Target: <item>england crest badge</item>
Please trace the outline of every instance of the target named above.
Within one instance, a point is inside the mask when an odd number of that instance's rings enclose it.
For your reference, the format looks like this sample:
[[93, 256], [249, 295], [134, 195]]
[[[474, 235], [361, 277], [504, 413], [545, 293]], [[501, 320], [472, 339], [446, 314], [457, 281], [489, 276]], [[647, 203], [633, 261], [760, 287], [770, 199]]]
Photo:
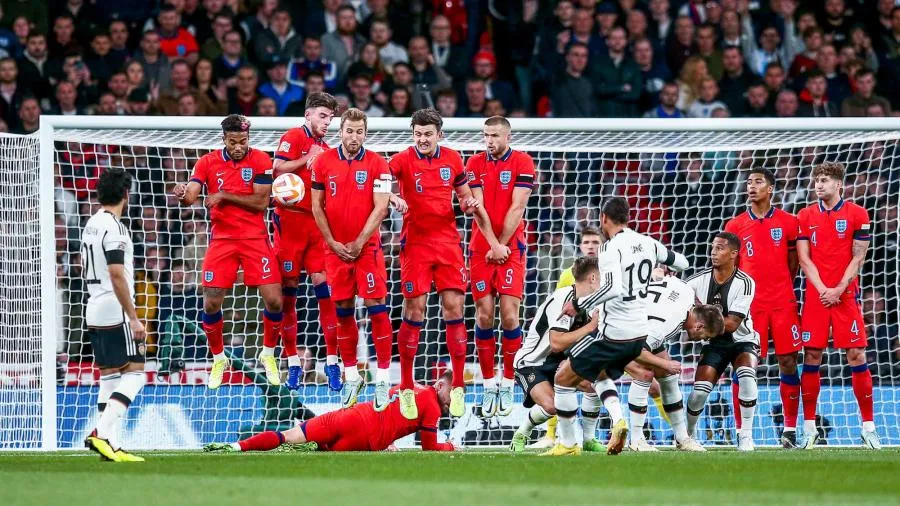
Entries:
[[244, 182], [249, 182], [252, 180], [253, 176], [253, 169], [248, 167], [243, 167], [245, 168], [241, 168], [241, 177]]
[[451, 169], [448, 167], [441, 167], [439, 171], [440, 176], [441, 178], [444, 182], [448, 182], [450, 180], [451, 176]]
[[355, 172], [355, 180], [357, 184], [361, 185], [366, 183], [368, 177], [368, 173], [365, 171], [359, 170]]
[[499, 177], [501, 184], [506, 185], [510, 183], [512, 178], [512, 174], [511, 171], [501, 171]]
[[839, 219], [841, 220], [836, 220], [835, 224], [835, 228], [838, 233], [841, 234], [845, 233], [847, 229], [847, 220], [843, 219]]
[[780, 228], [774, 228], [770, 229], [770, 233], [771, 237], [776, 243], [781, 241], [783, 236], [783, 233], [782, 228], [778, 227]]

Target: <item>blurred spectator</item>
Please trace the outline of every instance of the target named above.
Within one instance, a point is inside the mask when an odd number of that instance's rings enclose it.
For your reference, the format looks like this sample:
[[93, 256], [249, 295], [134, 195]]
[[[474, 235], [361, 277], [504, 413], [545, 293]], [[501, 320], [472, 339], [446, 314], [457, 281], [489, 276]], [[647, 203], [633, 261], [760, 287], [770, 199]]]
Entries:
[[150, 109], [151, 99], [149, 91], [144, 88], [137, 88], [129, 93], [126, 108], [126, 114], [129, 115], [139, 116], [148, 114]]
[[254, 60], [258, 62], [265, 61], [268, 56], [276, 53], [287, 59], [294, 57], [298, 49], [303, 43], [303, 39], [296, 32], [291, 24], [291, 14], [286, 10], [280, 8], [274, 11], [268, 29], [258, 33], [254, 43]]
[[675, 73], [679, 73], [682, 67], [689, 57], [697, 52], [697, 47], [694, 37], [694, 25], [690, 17], [684, 16], [679, 16], [674, 23], [674, 37], [667, 44], [666, 61], [670, 69]]
[[12, 24], [12, 31], [15, 36], [20, 49], [26, 45], [28, 36], [33, 32], [37, 32], [33, 27], [32, 23], [25, 17], [20, 16], [15, 18]]
[[321, 74], [325, 82], [326, 89], [330, 90], [334, 90], [337, 84], [338, 77], [338, 68], [335, 62], [329, 61], [322, 57], [322, 43], [318, 38], [312, 37], [306, 37], [303, 42], [301, 56], [292, 60], [288, 68], [288, 80], [292, 83], [304, 88], [306, 76], [311, 72], [317, 72]]
[[576, 42], [569, 45], [566, 54], [566, 68], [553, 78], [551, 89], [551, 104], [554, 117], [564, 118], [585, 118], [598, 116], [592, 80], [584, 74], [587, 68], [589, 51], [586, 45]]
[[124, 109], [120, 108], [118, 100], [112, 92], [105, 92], [101, 94], [94, 112], [95, 115], [119, 115], [124, 113]]
[[681, 69], [677, 82], [679, 90], [678, 108], [684, 111], [689, 110], [693, 103], [700, 95], [700, 86], [704, 80], [709, 77], [705, 62], [700, 56], [693, 56], [687, 60]]
[[[363, 34], [370, 34], [372, 25], [375, 20], [387, 20], [393, 32], [392, 41], [402, 47], [406, 47], [414, 31], [413, 8], [408, 0], [367, 0], [359, 6], [368, 12], [361, 12], [363, 19], [359, 32]], [[423, 17], [421, 21], [425, 22], [428, 20]]]
[[440, 112], [442, 117], [447, 118], [457, 116], [458, 102], [456, 92], [451, 89], [446, 89], [439, 92], [436, 99], [436, 109]]
[[[202, 296], [198, 293], [197, 280], [192, 278], [187, 272], [185, 262], [181, 260], [173, 260], [171, 264], [169, 281], [160, 283], [158, 305], [160, 323], [168, 321], [174, 316], [190, 322], [196, 322], [199, 318], [199, 313], [202, 308]], [[189, 360], [206, 359], [205, 346], [202, 341], [196, 339], [196, 334], [188, 332], [183, 335], [184, 358]]]
[[[129, 93], [135, 89], [149, 86], [148, 82], [145, 79], [143, 63], [135, 59], [129, 62], [125, 67], [125, 73], [127, 81], [127, 92]], [[168, 76], [168, 71], [166, 75]]]
[[[211, 60], [215, 60], [222, 54], [225, 43], [224, 39], [226, 35], [234, 29], [233, 14], [228, 9], [224, 9], [214, 16], [212, 24], [212, 36], [202, 43], [199, 53], [199, 57]], [[243, 42], [239, 33], [238, 33], [238, 46]], [[240, 56], [247, 56], [242, 47]]]
[[172, 4], [164, 4], [160, 8], [157, 18], [161, 52], [169, 58], [184, 58], [191, 64], [195, 63], [199, 55], [199, 47], [196, 39], [181, 23], [181, 16]]
[[756, 82], [748, 88], [747, 95], [747, 100], [742, 115], [744, 117], [757, 117], [755, 118], [771, 117], [774, 111], [770, 109], [769, 98], [769, 93], [767, 88], [763, 82]]
[[677, 103], [679, 94], [678, 90], [678, 86], [674, 83], [669, 82], [664, 84], [659, 93], [658, 105], [644, 114], [644, 118], [682, 118], [686, 115], [677, 108]]
[[[280, 115], [278, 111], [276, 102], [272, 97], [262, 96], [257, 103], [257, 111], [256, 113], [258, 116], [275, 117]], [[301, 104], [304, 102], [294, 102], [293, 103]]]
[[722, 53], [716, 44], [716, 31], [714, 26], [709, 24], [704, 24], [697, 27], [696, 32], [696, 40], [697, 54], [705, 60], [709, 74], [716, 80], [720, 79], [724, 73], [724, 69], [722, 61]]
[[[169, 62], [168, 57], [160, 51], [160, 35], [154, 31], [146, 31], [143, 35], [140, 44], [140, 49], [135, 53], [134, 60], [142, 64], [143, 70], [143, 78], [141, 86], [158, 87], [162, 90], [168, 89], [170, 85]], [[132, 78], [129, 71], [129, 79], [131, 82]]]
[[629, 48], [631, 48], [633, 43], [638, 40], [646, 38], [648, 35], [648, 26], [647, 17], [644, 11], [639, 9], [632, 9], [626, 13], [625, 29], [628, 35], [629, 44]]
[[37, 132], [39, 128], [39, 121], [41, 110], [37, 99], [33, 97], [26, 97], [21, 100], [18, 115], [18, 120], [15, 127], [11, 129], [11, 133], [22, 134], [29, 134]]
[[375, 44], [382, 64], [387, 67], [391, 67], [398, 61], [408, 62], [408, 55], [406, 49], [398, 44], [392, 41], [393, 34], [387, 20], [377, 19], [372, 22], [370, 30], [370, 35], [371, 43]]
[[446, 88], [452, 85], [452, 79], [443, 69], [435, 65], [433, 56], [430, 52], [427, 41], [423, 36], [416, 36], [411, 39], [409, 43], [408, 53], [410, 58], [409, 67], [413, 71], [412, 78], [412, 82], [417, 85], [428, 85], [432, 90]]
[[873, 103], [868, 105], [866, 109], [866, 117], [885, 117], [889, 116], [888, 112], [885, 109], [885, 105], [878, 103]]
[[[326, 91], [324, 78], [321, 72], [317, 71], [311, 71], [306, 76], [304, 82], [304, 90], [306, 95], [322, 92]], [[287, 110], [284, 115], [286, 116], [293, 117], [304, 116], [305, 106], [304, 101], [295, 101], [289, 105]]]
[[214, 82], [214, 74], [212, 61], [202, 58], [197, 61], [194, 67], [192, 85], [196, 90], [202, 93], [218, 108], [227, 103], [227, 85], [223, 82]]
[[490, 99], [485, 102], [485, 107], [483, 113], [484, 117], [503, 116], [507, 115], [506, 109], [503, 106], [502, 102], [497, 99]]
[[198, 43], [204, 41], [213, 35], [213, 23], [216, 16], [224, 10], [230, 10], [233, 14], [239, 7], [238, 3], [231, 0], [228, 2], [230, 6], [226, 6], [226, 0], [203, 0], [200, 2], [193, 0], [184, 2], [180, 13], [183, 21], [182, 25], [192, 31]]
[[609, 117], [632, 117], [638, 115], [637, 103], [642, 90], [641, 73], [636, 63], [626, 51], [627, 40], [625, 30], [620, 27], [614, 27], [610, 29], [606, 42], [608, 49], [607, 53], [591, 64], [591, 75], [597, 100], [597, 107], [600, 116]]
[[474, 77], [467, 79], [465, 86], [465, 94], [466, 98], [465, 105], [457, 114], [457, 116], [464, 117], [483, 117], [486, 99], [486, 86], [483, 80]]
[[[555, 5], [552, 18], [547, 15], [538, 31], [538, 42], [536, 50], [536, 57], [535, 66], [539, 73], [537, 78], [542, 81], [547, 81], [560, 69], [560, 55], [565, 51], [565, 45], [569, 42], [570, 32], [573, 25], [575, 10], [574, 0], [559, 0]], [[440, 35], [434, 29], [436, 21], [443, 16], [436, 16], [432, 22], [431, 38], [434, 45], [436, 38], [449, 41], [450, 33], [450, 24], [448, 19], [446, 23], [440, 23]], [[456, 81], [460, 78], [454, 71], [447, 69]], [[564, 42], [560, 37], [564, 32], [566, 33]], [[432, 53], [438, 54], [433, 44]], [[463, 77], [466, 68], [463, 68]]]
[[[615, 2], [602, 2], [597, 4], [594, 12], [597, 31], [602, 38], [607, 38], [611, 29], [615, 26], [618, 19], [618, 7], [612, 4]], [[585, 1], [581, 4], [584, 5]]]
[[37, 30], [44, 33], [48, 33], [48, 2], [44, 2], [27, 0], [8, 0], [3, 2], [3, 9], [6, 20], [22, 17], [26, 19], [35, 26]]
[[75, 85], [79, 105], [96, 103], [96, 99], [99, 95], [98, 84], [91, 74], [89, 67], [85, 64], [81, 56], [77, 53], [72, 53], [65, 56], [62, 68], [63, 72], [58, 81], [68, 81]]
[[[464, 79], [468, 68], [468, 60], [464, 46], [460, 45], [453, 45], [451, 41], [451, 27], [449, 19], [442, 15], [436, 15], [430, 23], [429, 32], [431, 43], [431, 51], [436, 65], [444, 70], [456, 81]], [[567, 4], [571, 10], [571, 2], [564, 0], [559, 4]], [[404, 48], [405, 61], [408, 61], [408, 56]]]
[[194, 95], [187, 93], [182, 93], [177, 100], [177, 115], [181, 116], [192, 117], [198, 115], [198, 107]]
[[48, 53], [46, 37], [40, 33], [30, 33], [24, 51], [18, 60], [19, 82], [27, 89], [31, 90], [34, 95], [40, 99], [46, 99], [52, 95], [49, 77], [51, 64], [48, 63]]
[[[383, 92], [382, 88], [384, 83], [387, 78], [387, 74], [377, 47], [373, 42], [367, 42], [361, 48], [358, 60], [349, 66], [346, 77], [350, 80], [359, 75], [368, 75], [372, 81], [372, 92], [374, 96], [378, 96], [378, 94]], [[378, 101], [384, 103], [388, 100], [384, 94]]]
[[775, 116], [783, 118], [788, 117], [796, 117], [799, 107], [799, 101], [796, 93], [791, 90], [783, 90], [778, 93], [775, 103]]
[[[124, 62], [130, 57], [132, 52], [129, 43], [129, 29], [127, 23], [121, 20], [113, 20], [109, 25], [108, 30], [110, 41], [110, 53], [112, 57]], [[112, 70], [118, 70], [118, 67]]]
[[666, 40], [668, 40], [673, 24], [670, 14], [671, 14], [669, 0], [649, 0], [650, 21], [649, 19], [650, 28], [649, 32], [651, 40], [654, 44], [654, 48], [663, 48]]
[[763, 77], [763, 81], [769, 94], [770, 101], [774, 103], [775, 98], [785, 87], [785, 72], [783, 66], [777, 62], [772, 62], [767, 67]]
[[[408, 118], [412, 113], [412, 100], [410, 92], [404, 88], [395, 88], [392, 92], [389, 99], [389, 116], [394, 117], [399, 117]], [[447, 117], [452, 117], [452, 113], [450, 116], [444, 116]]]
[[164, 115], [174, 115], [179, 114], [179, 100], [184, 95], [192, 95], [197, 114], [202, 115], [219, 115], [224, 114], [224, 103], [220, 105], [215, 104], [203, 93], [191, 86], [192, 74], [191, 66], [186, 60], [178, 59], [172, 63], [170, 76], [171, 85], [169, 90], [160, 92], [151, 90], [153, 101], [153, 113]]
[[51, 59], [61, 59], [66, 55], [72, 53], [81, 53], [81, 47], [74, 35], [74, 20], [70, 14], [61, 14], [54, 19], [53, 30], [49, 43], [49, 55]]
[[790, 66], [789, 74], [792, 80], [816, 68], [817, 66], [818, 53], [824, 43], [824, 33], [822, 29], [818, 27], [813, 27], [803, 33], [803, 38], [805, 47], [804, 51], [796, 55]]
[[719, 90], [716, 81], [711, 77], [707, 77], [701, 81], [699, 88], [699, 97], [692, 103], [687, 112], [687, 116], [693, 118], [710, 118], [714, 109], [727, 107], [720, 101], [716, 100]]
[[120, 104], [126, 100], [129, 90], [128, 78], [124, 72], [119, 72], [110, 76], [110, 77], [107, 83], [107, 89], [114, 97], [116, 101]]
[[[508, 110], [516, 106], [518, 101], [514, 87], [510, 82], [496, 79], [496, 71], [497, 63], [495, 55], [491, 51], [482, 50], [475, 54], [472, 64], [475, 76], [481, 79], [485, 82], [487, 94], [487, 98], [500, 100]], [[429, 63], [433, 62], [433, 57], [430, 57]]]
[[86, 56], [85, 62], [90, 70], [93, 77], [98, 81], [102, 83], [106, 82], [114, 71], [120, 70], [126, 61], [111, 53], [111, 44], [108, 34], [102, 32], [98, 32], [92, 37], [90, 45], [90, 50]]
[[759, 77], [753, 74], [745, 64], [743, 55], [738, 47], [730, 46], [723, 49], [723, 58], [724, 76], [719, 81], [720, 98], [735, 115], [742, 114], [747, 90], [750, 85], [758, 81]]
[[321, 39], [323, 56], [326, 60], [333, 61], [337, 67], [339, 76], [343, 76], [353, 59], [357, 57], [360, 49], [365, 42], [365, 38], [357, 32], [358, 26], [356, 15], [356, 9], [350, 5], [340, 5], [337, 11], [337, 27], [335, 31], [323, 35]]
[[847, 8], [844, 0], [824, 0], [824, 11], [820, 23], [829, 41], [834, 44], [841, 44], [848, 40], [849, 32], [854, 20]]
[[829, 99], [836, 104], [841, 104], [845, 98], [849, 97], [852, 93], [850, 80], [847, 75], [841, 73], [838, 67], [837, 54], [834, 45], [826, 44], [819, 50], [817, 61], [817, 69], [821, 71], [827, 79]]
[[244, 66], [237, 72], [237, 87], [229, 93], [228, 110], [228, 114], [241, 114], [247, 116], [255, 116], [256, 104], [260, 96], [257, 92], [258, 82], [258, 74], [255, 68], [251, 66]]
[[10, 57], [0, 59], [0, 118], [14, 129], [19, 125], [18, 112], [23, 102], [24, 94], [18, 83], [18, 69], [16, 61]]
[[800, 105], [798, 111], [798, 116], [803, 117], [834, 117], [838, 116], [838, 110], [837, 105], [830, 101], [828, 94], [828, 83], [824, 73], [819, 70], [814, 70], [809, 73], [806, 80], [806, 88], [800, 92]]
[[841, 116], [847, 117], [858, 116], [868, 116], [868, 108], [872, 105], [877, 105], [881, 106], [886, 116], [891, 114], [891, 107], [889, 101], [883, 97], [874, 94], [876, 83], [875, 73], [872, 69], [864, 68], [856, 72], [855, 77], [856, 93], [852, 96], [845, 99], [841, 105]]
[[354, 77], [350, 80], [349, 86], [351, 94], [351, 106], [359, 109], [366, 113], [369, 117], [381, 117], [385, 115], [384, 110], [374, 103], [374, 99], [372, 93], [372, 78], [366, 74], [361, 74]]
[[273, 15], [279, 4], [279, 0], [260, 0], [256, 2], [256, 10], [254, 15], [245, 17], [240, 24], [245, 36], [245, 40], [256, 40], [257, 36], [269, 28]]
[[[240, 32], [236, 30], [231, 30], [224, 35], [222, 41], [223, 41], [222, 52], [219, 57], [213, 60], [213, 75], [220, 81], [224, 81], [226, 87], [232, 88], [237, 85], [235, 77], [238, 69], [249, 64], [244, 54]], [[287, 58], [281, 56], [277, 53], [273, 53], [258, 63], [264, 64], [277, 57], [287, 61]]]
[[653, 45], [649, 39], [640, 39], [633, 42], [633, 57], [638, 67], [641, 71], [642, 89], [638, 104], [639, 110], [646, 112], [657, 106], [659, 93], [666, 82], [671, 81], [672, 75], [662, 59], [655, 58]]
[[596, 33], [594, 25], [594, 19], [592, 10], [584, 8], [577, 8], [574, 14], [571, 29], [559, 32], [556, 39], [557, 40], [556, 53], [560, 55], [564, 54], [567, 47], [570, 43], [576, 42], [580, 42], [586, 45], [589, 49], [589, 57], [593, 58], [604, 52], [606, 48], [603, 39]]
[[287, 81], [287, 60], [283, 59], [278, 55], [272, 55], [266, 65], [266, 73], [269, 80], [259, 88], [260, 95], [273, 99], [276, 103], [277, 115], [283, 115], [292, 102], [302, 101], [304, 97], [304, 91], [301, 87]]
[[77, 106], [76, 102], [77, 96], [77, 92], [74, 84], [64, 80], [57, 85], [55, 96], [55, 102], [48, 112], [49, 114], [62, 115], [83, 115], [87, 113], [86, 109]]

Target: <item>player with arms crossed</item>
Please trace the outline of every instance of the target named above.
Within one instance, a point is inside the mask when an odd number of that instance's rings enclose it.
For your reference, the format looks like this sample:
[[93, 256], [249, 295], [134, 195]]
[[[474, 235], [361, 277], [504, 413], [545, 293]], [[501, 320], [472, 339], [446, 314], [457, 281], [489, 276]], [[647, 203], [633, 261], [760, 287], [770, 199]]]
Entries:
[[[446, 416], [449, 410], [451, 373], [447, 371], [432, 387], [415, 385], [414, 390], [419, 412], [418, 418], [411, 420], [400, 414], [399, 402], [391, 402], [387, 409], [379, 412], [374, 407], [372, 402], [359, 403], [351, 408], [331, 412], [313, 418], [285, 432], [267, 431], [236, 443], [212, 443], [205, 446], [203, 451], [216, 452], [238, 452], [274, 450], [283, 444], [300, 445], [299, 449], [307, 451], [382, 451], [388, 449], [396, 440], [418, 431], [423, 451], [451, 451], [456, 450], [451, 442], [437, 443], [438, 422], [441, 416]], [[397, 386], [390, 393], [396, 393]]]
[[[189, 183], [176, 185], [174, 195], [185, 205], [192, 205], [197, 201], [203, 188], [207, 190], [205, 205], [210, 211], [212, 226], [210, 241], [203, 263], [204, 310], [202, 316], [202, 325], [214, 359], [208, 385], [213, 390], [220, 386], [229, 363], [224, 353], [222, 306], [226, 292], [236, 281], [239, 268], [243, 269], [244, 283], [249, 287], [257, 287], [265, 306], [263, 313], [264, 329], [264, 343], [276, 342], [281, 329], [282, 317], [282, 298], [279, 272], [265, 221], [265, 213], [269, 204], [273, 179], [271, 158], [265, 152], [249, 147], [250, 122], [246, 117], [235, 114], [226, 117], [222, 122], [224, 148], [207, 153], [196, 163]], [[265, 370], [268, 382], [273, 385], [280, 385], [280, 373], [273, 352], [271, 348], [260, 353], [259, 360]]]
[[[554, 377], [559, 366], [566, 357], [566, 352], [572, 344], [596, 331], [600, 318], [595, 314], [593, 318], [575, 318], [563, 312], [565, 305], [580, 295], [594, 292], [600, 285], [600, 276], [596, 255], [577, 258], [571, 270], [575, 284], [554, 291], [538, 309], [526, 336], [525, 341], [516, 355], [516, 378], [525, 393], [524, 407], [529, 408], [527, 416], [513, 436], [510, 448], [514, 453], [523, 451], [534, 427], [548, 420], [557, 413], [554, 402]], [[581, 381], [576, 387], [583, 392], [581, 409], [583, 436], [582, 450], [590, 452], [598, 452], [606, 450], [595, 438], [597, 423], [602, 404], [589, 381]]]
[[[659, 262], [681, 272], [689, 266], [684, 255], [672, 252], [656, 240], [637, 233], [628, 228], [629, 206], [625, 198], [613, 197], [604, 202], [601, 212], [601, 230], [607, 239], [601, 249], [598, 259], [602, 280], [600, 287], [593, 292], [578, 298], [571, 309], [582, 314], [590, 314], [602, 304], [603, 319], [596, 336], [587, 336], [572, 346], [567, 360], [563, 362], [555, 376], [555, 406], [557, 410], [559, 441], [547, 454], [564, 455], [581, 452], [575, 443], [573, 423], [577, 400], [574, 387], [582, 380], [590, 380], [613, 421], [612, 435], [607, 447], [607, 453], [615, 455], [621, 451], [626, 442], [628, 427], [624, 420], [614, 380], [622, 375], [626, 366], [640, 356], [648, 334], [646, 309], [644, 299], [654, 265]], [[659, 364], [657, 357], [651, 356], [651, 364]]]
[[400, 401], [401, 412], [409, 419], [417, 418], [413, 381], [413, 367], [424, 317], [427, 296], [433, 284], [440, 295], [446, 330], [447, 346], [453, 373], [450, 414], [456, 418], [464, 414], [464, 370], [467, 341], [467, 333], [463, 318], [467, 273], [453, 203], [454, 192], [464, 213], [473, 215], [491, 249], [491, 260], [503, 262], [509, 257], [509, 249], [497, 242], [488, 216], [470, 190], [460, 155], [452, 149], [440, 146], [443, 120], [435, 109], [421, 109], [412, 114], [411, 123], [414, 145], [390, 158], [390, 167], [394, 177], [398, 180], [401, 196], [408, 204], [408, 213], [404, 216], [401, 240], [401, 285], [404, 298], [403, 319], [398, 335], [401, 368]]
[[[750, 309], [754, 326], [760, 336], [760, 357], [766, 358], [769, 338], [772, 338], [781, 375], [780, 392], [784, 416], [784, 429], [780, 440], [784, 448], [796, 448], [796, 427], [800, 398], [800, 378], [797, 371], [797, 359], [801, 344], [801, 339], [796, 298], [793, 285], [799, 266], [796, 250], [798, 222], [795, 216], [771, 205], [776, 182], [774, 174], [766, 168], [755, 168], [748, 173], [747, 192], [750, 205], [748, 210], [728, 221], [724, 230], [738, 236], [742, 242], [739, 257], [739, 267], [756, 282], [757, 291]], [[739, 380], [732, 378], [732, 392], [737, 430], [741, 428], [739, 401]]]
[[392, 184], [392, 178], [386, 161], [378, 154], [364, 148], [367, 131], [367, 117], [360, 109], [351, 108], [342, 114], [340, 125], [340, 145], [319, 155], [314, 163], [312, 181], [312, 211], [317, 225], [328, 247], [325, 256], [326, 275], [332, 287], [332, 297], [335, 301], [338, 320], [338, 343], [346, 379], [341, 396], [343, 408], [352, 407], [364, 385], [357, 368], [358, 325], [355, 316], [356, 296], [362, 297], [371, 321], [372, 336], [377, 362], [374, 409], [379, 412], [387, 408], [389, 401], [389, 370], [392, 347], [392, 327], [385, 302], [387, 293], [386, 271], [379, 230], [383, 219], [387, 216]]
[[108, 168], [100, 175], [96, 188], [97, 199], [101, 207], [86, 223], [81, 240], [81, 256], [88, 297], [85, 313], [87, 332], [94, 352], [94, 362], [100, 371], [100, 386], [98, 398], [98, 410], [100, 417], [97, 427], [85, 440], [85, 446], [101, 455], [102, 460], [118, 462], [136, 462], [145, 460], [118, 447], [118, 440], [123, 416], [146, 382], [143, 353], [138, 344], [146, 338], [146, 330], [137, 315], [134, 302], [134, 270], [133, 243], [127, 228], [119, 221], [127, 205], [132, 178], [123, 168]]
[[718, 232], [713, 239], [710, 255], [712, 267], [699, 272], [687, 280], [700, 302], [718, 306], [724, 316], [724, 328], [721, 334], [709, 340], [701, 349], [701, 355], [695, 374], [694, 386], [688, 400], [688, 433], [693, 438], [698, 419], [715, 384], [729, 365], [733, 367], [738, 378], [740, 411], [742, 422], [739, 432], [738, 451], [754, 451], [752, 432], [758, 393], [756, 373], [759, 337], [752, 324], [750, 309], [755, 293], [755, 281], [737, 267], [738, 254], [741, 248], [740, 238], [731, 232]]
[[863, 423], [861, 437], [865, 446], [878, 451], [882, 447], [873, 421], [872, 378], [866, 360], [867, 339], [865, 325], [859, 303], [858, 275], [865, 258], [871, 238], [870, 222], [865, 209], [841, 198], [845, 168], [835, 161], [815, 166], [812, 175], [818, 202], [800, 211], [798, 215], [800, 230], [797, 246], [799, 261], [807, 280], [802, 313], [802, 338], [804, 349], [804, 361], [801, 382], [804, 417], [804, 449], [813, 449], [817, 443], [818, 433], [815, 422], [820, 383], [819, 369], [822, 359], [822, 351], [827, 345], [830, 332], [835, 348], [846, 350], [846, 356], [852, 372], [852, 387], [859, 406]]
[[[666, 276], [658, 281], [651, 282], [646, 293], [648, 336], [641, 355], [652, 354], [666, 361], [671, 359], [666, 348], [685, 331], [689, 340], [704, 340], [722, 334], [724, 321], [718, 306], [696, 304], [694, 290], [684, 282], [672, 276]], [[651, 382], [654, 378], [659, 382], [663, 407], [661, 412], [667, 413], [674, 432], [677, 449], [685, 451], [706, 451], [688, 433], [678, 375], [664, 369], [646, 366], [636, 361], [628, 365], [625, 370], [633, 379], [629, 387], [628, 400], [630, 415], [631, 435], [629, 449], [636, 451], [658, 451], [645, 440], [643, 429], [646, 416]]]
[[[532, 190], [535, 175], [534, 162], [528, 154], [514, 150], [509, 146], [511, 128], [508, 119], [495, 115], [484, 122], [483, 133], [486, 149], [467, 160], [466, 169], [472, 193], [488, 214], [492, 231], [499, 243], [509, 248], [509, 257], [502, 263], [493, 258], [494, 252], [477, 223], [473, 225], [472, 235], [469, 247], [471, 288], [476, 307], [475, 341], [483, 380], [484, 392], [480, 404], [482, 417], [507, 416], [513, 409], [513, 391], [515, 375], [514, 359], [522, 344], [522, 332], [519, 321], [519, 312], [524, 289], [526, 266], [526, 250], [523, 215]], [[495, 380], [496, 337], [494, 331], [497, 296], [499, 301], [502, 336], [503, 375], [499, 388]]]
[[[337, 358], [337, 320], [335, 308], [325, 276], [324, 261], [325, 245], [311, 211], [311, 191], [307, 191], [300, 203], [293, 208], [277, 205], [275, 211], [276, 248], [282, 279], [283, 310], [282, 341], [288, 360], [287, 388], [294, 390], [300, 387], [301, 363], [297, 350], [297, 315], [296, 304], [300, 269], [305, 270], [313, 287], [319, 310], [319, 319], [326, 347], [326, 362], [325, 371], [331, 390], [341, 390], [341, 372]], [[305, 104], [305, 123], [300, 127], [289, 129], [280, 139], [275, 153], [273, 165], [275, 177], [289, 173], [298, 174], [307, 189], [311, 189], [311, 176], [310, 161], [329, 148], [324, 138], [338, 104], [330, 94], [319, 92], [308, 95]], [[265, 343], [266, 347], [274, 348], [275, 342]]]

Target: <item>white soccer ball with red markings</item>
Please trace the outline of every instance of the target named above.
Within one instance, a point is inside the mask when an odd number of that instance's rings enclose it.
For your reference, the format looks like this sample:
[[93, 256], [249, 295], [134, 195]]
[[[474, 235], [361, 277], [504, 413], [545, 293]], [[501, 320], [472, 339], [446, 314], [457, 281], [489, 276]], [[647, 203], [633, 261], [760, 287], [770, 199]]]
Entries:
[[302, 179], [297, 175], [293, 173], [287, 173], [279, 176], [274, 180], [272, 188], [272, 193], [277, 202], [287, 207], [292, 207], [298, 205], [302, 200], [305, 194], [305, 185]]

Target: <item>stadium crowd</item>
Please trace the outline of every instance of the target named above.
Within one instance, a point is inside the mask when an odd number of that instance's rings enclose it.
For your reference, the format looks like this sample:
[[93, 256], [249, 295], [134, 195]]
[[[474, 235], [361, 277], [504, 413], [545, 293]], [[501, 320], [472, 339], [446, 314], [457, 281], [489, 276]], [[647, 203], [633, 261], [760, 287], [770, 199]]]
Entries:
[[[420, 0], [308, 1], [248, 0], [53, 0], [46, 2], [3, 0], [0, 8], [0, 131], [36, 132], [40, 114], [201, 115], [301, 116], [305, 94], [323, 89], [372, 116], [408, 116], [413, 109], [432, 103], [446, 117], [522, 116], [553, 117], [781, 117], [886, 116], [900, 107], [900, 10], [893, 1], [824, 0], [620, 0], [424, 1]], [[787, 153], [683, 153], [671, 158], [534, 152], [540, 175], [529, 208], [531, 248], [526, 305], [532, 309], [576, 254], [578, 235], [585, 222], [596, 221], [597, 205], [604, 195], [623, 194], [631, 199], [636, 226], [670, 244], [682, 246], [695, 266], [705, 265], [705, 238], [696, 238], [696, 230], [715, 230], [744, 207], [742, 169], [764, 160], [773, 164], [784, 186], [778, 195], [782, 206], [794, 213], [810, 199], [805, 177], [813, 163], [835, 153], [797, 149]], [[158, 342], [160, 330], [174, 315], [195, 322], [200, 303], [195, 276], [207, 244], [207, 218], [202, 208], [181, 209], [167, 196], [175, 183], [184, 181], [200, 153], [193, 150], [66, 143], [57, 148], [57, 228], [62, 314], [66, 320], [60, 353], [82, 354], [78, 232], [91, 212], [90, 192], [104, 165], [128, 167], [139, 183], [131, 209], [131, 227], [138, 250], [138, 305]], [[895, 290], [898, 210], [895, 196], [900, 183], [895, 142], [837, 146], [841, 160], [850, 163], [846, 194], [871, 210], [876, 232], [863, 297], [870, 329], [875, 379], [900, 378], [900, 363]], [[225, 329], [239, 347], [259, 334], [257, 298], [232, 297], [229, 320], [242, 328]], [[400, 218], [394, 216], [383, 243], [396, 247]], [[835, 355], [835, 377], [848, 376]], [[311, 297], [299, 316], [316, 309]], [[440, 346], [436, 331], [428, 346]], [[709, 195], [722, 196], [723, 202], [709, 202]]]

